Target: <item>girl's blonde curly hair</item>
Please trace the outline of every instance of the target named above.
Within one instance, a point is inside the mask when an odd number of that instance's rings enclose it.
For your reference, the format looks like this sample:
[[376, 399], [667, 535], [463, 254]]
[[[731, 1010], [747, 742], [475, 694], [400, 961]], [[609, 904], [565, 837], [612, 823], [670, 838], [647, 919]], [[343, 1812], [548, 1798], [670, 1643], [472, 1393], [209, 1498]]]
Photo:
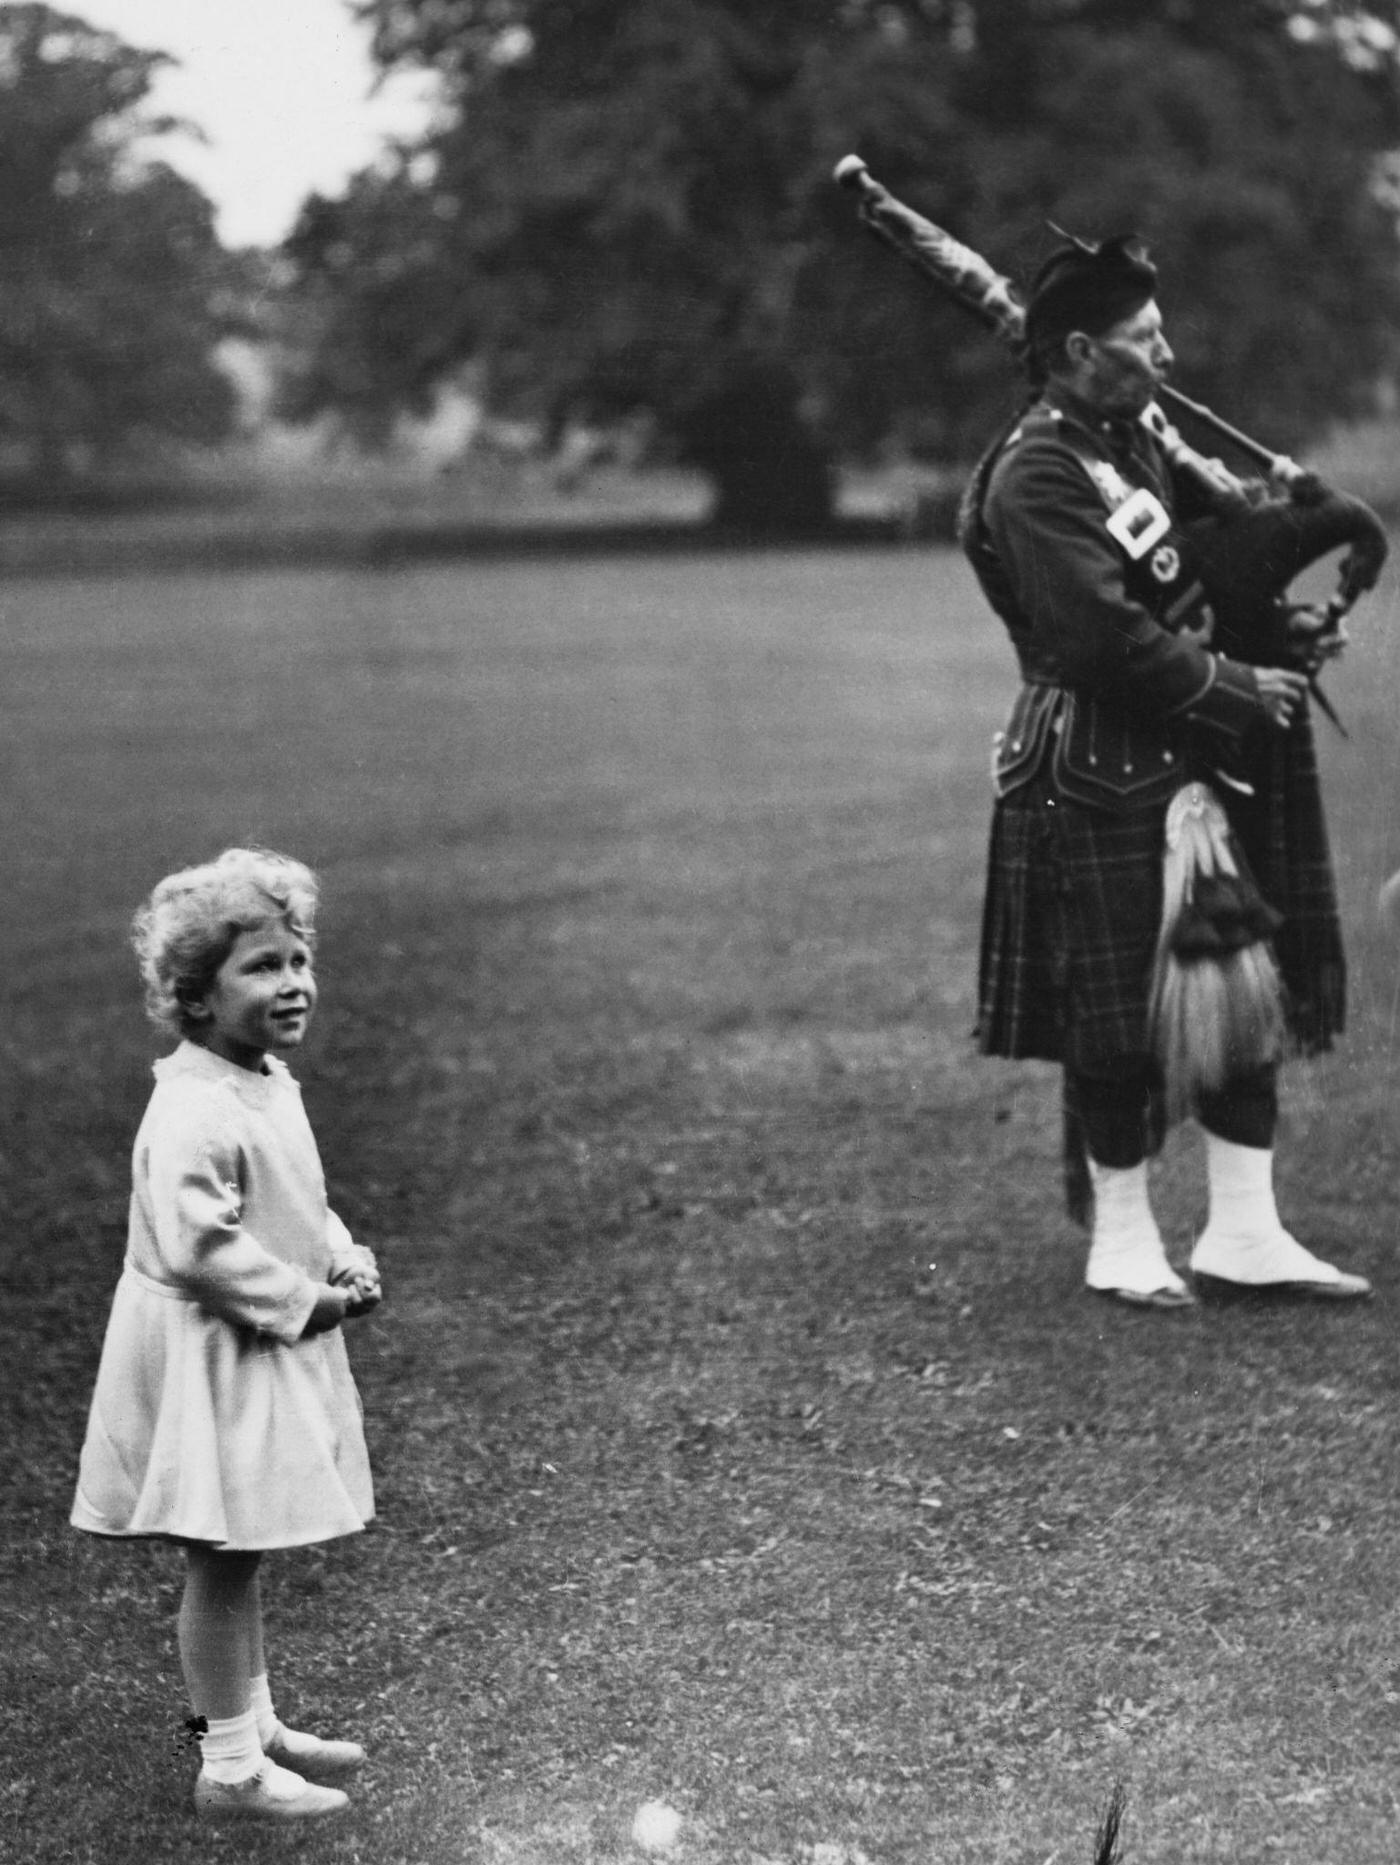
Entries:
[[294, 859], [261, 848], [231, 848], [209, 863], [175, 873], [161, 881], [133, 919], [132, 936], [145, 989], [147, 1013], [158, 1027], [181, 1036], [193, 1035], [200, 1026], [199, 1007], [240, 933], [279, 919], [312, 947], [319, 884], [310, 869]]

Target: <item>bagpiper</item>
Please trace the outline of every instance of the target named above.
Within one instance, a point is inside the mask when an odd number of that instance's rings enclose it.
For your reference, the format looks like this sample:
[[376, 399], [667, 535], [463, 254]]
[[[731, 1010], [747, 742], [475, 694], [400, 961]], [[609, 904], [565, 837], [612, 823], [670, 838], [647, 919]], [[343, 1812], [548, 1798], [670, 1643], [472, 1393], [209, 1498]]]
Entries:
[[[1343, 1299], [1368, 1296], [1369, 1282], [1318, 1257], [1285, 1229], [1272, 1190], [1280, 1060], [1291, 1050], [1324, 1051], [1344, 1025], [1345, 967], [1308, 710], [1309, 675], [1327, 649], [1305, 613], [1279, 615], [1275, 639], [1251, 650], [1222, 652], [1191, 539], [1213, 520], [1209, 488], [1186, 480], [1143, 421], [1174, 360], [1156, 300], [1157, 271], [1140, 242], [1127, 238], [1091, 245], [1071, 239], [1052, 254], [1034, 280], [1026, 307], [1024, 352], [1036, 397], [981, 461], [964, 504], [962, 540], [989, 601], [1008, 628], [1023, 684], [993, 754], [995, 799], [980, 954], [978, 1044], [985, 1054], [1062, 1064], [1070, 1208], [1090, 1225], [1086, 1286], [1137, 1307], [1183, 1308], [1195, 1294], [1169, 1261], [1149, 1198], [1147, 1161], [1162, 1139], [1169, 1099], [1160, 1044], [1165, 972], [1228, 981], [1252, 961], [1244, 988], [1196, 998], [1192, 1014], [1216, 1064], [1193, 1081], [1189, 1106], [1205, 1133], [1210, 1215], [1188, 1265], [1198, 1281]], [[1216, 851], [1216, 869], [1164, 942], [1164, 858], [1170, 833]], [[1217, 1001], [1229, 1027], [1202, 1029]]]

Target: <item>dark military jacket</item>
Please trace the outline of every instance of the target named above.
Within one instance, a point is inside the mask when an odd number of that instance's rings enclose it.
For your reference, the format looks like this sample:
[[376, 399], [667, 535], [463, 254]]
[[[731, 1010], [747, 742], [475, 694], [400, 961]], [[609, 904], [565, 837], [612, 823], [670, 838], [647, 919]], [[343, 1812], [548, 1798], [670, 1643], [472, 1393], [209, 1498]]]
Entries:
[[1005, 795], [1048, 767], [1061, 795], [1117, 813], [1161, 804], [1203, 763], [1233, 761], [1245, 733], [1265, 715], [1251, 668], [1209, 650], [1202, 638], [1211, 620], [1178, 520], [1189, 521], [1191, 488], [1178, 484], [1158, 444], [1137, 421], [1103, 421], [1052, 388], [999, 440], [977, 471], [964, 509], [961, 539], [989, 599], [1009, 631], [1025, 681], [993, 761], [998, 794]]

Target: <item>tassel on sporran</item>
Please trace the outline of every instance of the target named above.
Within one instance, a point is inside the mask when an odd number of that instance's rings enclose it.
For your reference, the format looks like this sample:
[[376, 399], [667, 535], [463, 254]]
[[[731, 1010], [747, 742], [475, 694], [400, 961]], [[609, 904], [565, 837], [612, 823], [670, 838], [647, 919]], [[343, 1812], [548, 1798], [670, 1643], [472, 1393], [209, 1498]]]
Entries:
[[1176, 794], [1167, 811], [1162, 920], [1154, 972], [1151, 1013], [1154, 1045], [1162, 1075], [1167, 1119], [1174, 1122], [1192, 1113], [1199, 1093], [1220, 1089], [1228, 1079], [1279, 1060], [1287, 1040], [1283, 985], [1270, 942], [1282, 919], [1263, 899], [1234, 844], [1224, 810], [1209, 786], [1194, 781]]

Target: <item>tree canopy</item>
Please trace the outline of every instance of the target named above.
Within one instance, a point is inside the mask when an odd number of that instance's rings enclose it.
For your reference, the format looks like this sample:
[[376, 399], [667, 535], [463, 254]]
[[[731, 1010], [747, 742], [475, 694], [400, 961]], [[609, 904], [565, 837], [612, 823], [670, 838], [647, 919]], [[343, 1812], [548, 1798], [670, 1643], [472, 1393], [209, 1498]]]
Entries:
[[160, 161], [142, 158], [137, 145], [166, 127], [143, 111], [161, 55], [140, 51], [66, 13], [38, 4], [0, 5], [0, 445], [10, 474], [68, 478], [161, 439], [212, 441], [228, 431], [234, 411], [233, 390], [210, 354], [231, 309], [229, 260], [217, 241], [210, 205], [200, 191]]
[[1158, 257], [1181, 383], [1277, 445], [1293, 445], [1360, 408], [1391, 361], [1397, 302], [1397, 192], [1385, 159], [1400, 138], [1396, 50], [1400, 5], [1315, 0], [647, 0], [355, 0], [383, 67], [430, 66], [445, 87], [442, 123], [396, 165], [359, 175], [342, 200], [311, 200], [289, 245], [309, 344], [288, 396], [302, 413], [335, 406], [372, 435], [467, 357], [477, 362], [499, 407], [555, 419], [646, 408], [720, 483], [723, 506], [792, 521], [818, 515], [827, 496], [826, 454], [897, 439], [949, 460], [968, 457], [1018, 392], [1005, 359], [976, 327], [869, 243], [830, 180], [834, 160], [855, 149], [890, 187], [1024, 282], [1053, 241], [1050, 220], [1088, 237], [1137, 228]]

